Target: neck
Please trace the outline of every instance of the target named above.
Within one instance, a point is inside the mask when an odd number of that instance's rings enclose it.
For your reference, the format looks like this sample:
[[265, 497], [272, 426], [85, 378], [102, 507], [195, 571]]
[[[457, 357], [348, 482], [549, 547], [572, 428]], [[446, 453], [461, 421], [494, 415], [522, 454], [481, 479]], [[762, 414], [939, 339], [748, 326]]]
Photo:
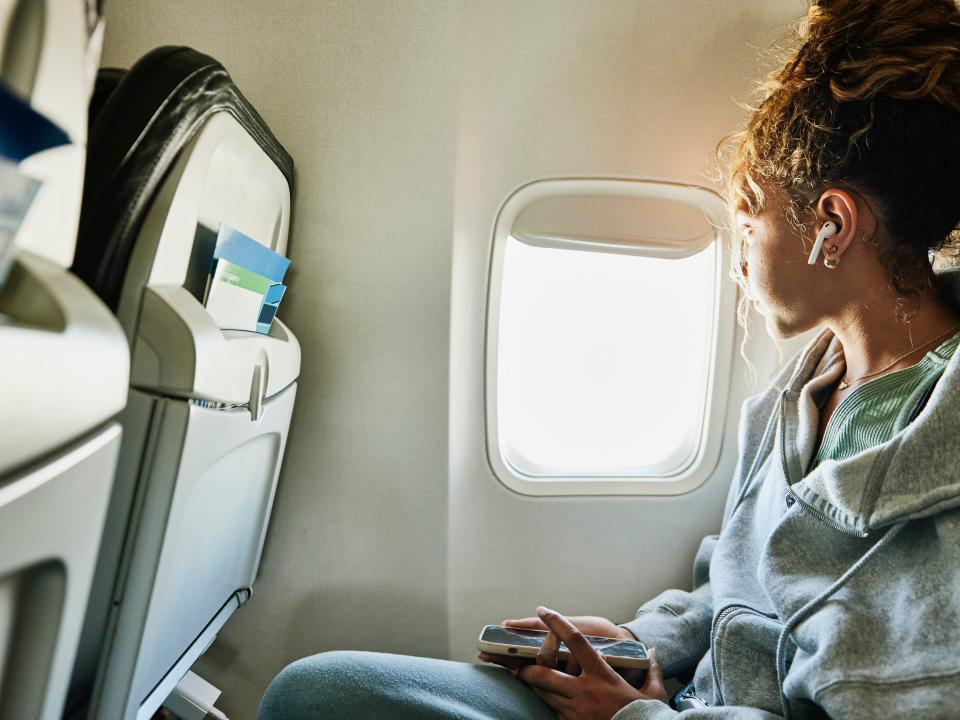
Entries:
[[[909, 322], [897, 319], [896, 300], [884, 302], [879, 300], [850, 307], [841, 316], [826, 324], [835, 333], [842, 343], [847, 368], [845, 377], [848, 382], [883, 369], [890, 363], [889, 371], [914, 364], [960, 329], [960, 314], [929, 290], [921, 294], [918, 309]], [[905, 355], [899, 362], [893, 362]]]

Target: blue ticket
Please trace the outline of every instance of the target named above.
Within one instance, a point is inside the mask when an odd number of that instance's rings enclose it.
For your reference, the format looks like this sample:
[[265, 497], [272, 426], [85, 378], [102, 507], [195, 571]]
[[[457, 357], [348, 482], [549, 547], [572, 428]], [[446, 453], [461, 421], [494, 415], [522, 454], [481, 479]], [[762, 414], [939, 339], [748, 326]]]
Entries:
[[217, 240], [213, 256], [214, 262], [222, 258], [265, 277], [276, 283], [282, 283], [286, 271], [290, 264], [290, 260], [228, 225], [220, 223]]

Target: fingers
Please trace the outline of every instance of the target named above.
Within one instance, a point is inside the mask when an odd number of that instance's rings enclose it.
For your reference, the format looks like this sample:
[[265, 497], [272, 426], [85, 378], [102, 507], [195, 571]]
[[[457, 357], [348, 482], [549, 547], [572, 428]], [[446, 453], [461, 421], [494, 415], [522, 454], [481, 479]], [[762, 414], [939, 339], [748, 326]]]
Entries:
[[634, 687], [639, 688], [645, 680], [647, 676], [647, 669], [616, 667], [611, 666], [615, 671], [619, 675], [628, 683]]
[[538, 608], [538, 616], [566, 645], [570, 652], [571, 658], [576, 660], [582, 671], [592, 673], [598, 672], [605, 674], [612, 671], [599, 653], [592, 647], [579, 630], [562, 615], [542, 606]]
[[581, 673], [581, 668], [576, 658], [570, 653], [564, 670], [568, 675], [575, 676], [579, 676]]
[[508, 627], [513, 627], [527, 629], [544, 630], [550, 630], [539, 617], [528, 617], [526, 618], [501, 621], [501, 626]]
[[656, 659], [656, 648], [650, 648], [649, 653], [651, 664], [647, 672], [646, 680], [643, 686], [640, 690], [643, 694], [649, 697], [663, 700], [668, 697], [664, 686], [662, 669]]
[[536, 663], [546, 667], [555, 669], [558, 665], [558, 655], [560, 644], [560, 639], [554, 632], [550, 631], [545, 638], [543, 643], [536, 656]]
[[566, 696], [535, 686], [531, 685], [530, 690], [547, 705], [559, 713], [561, 717], [565, 717], [563, 711], [567, 709], [569, 701]]
[[478, 657], [481, 661], [495, 664], [512, 670], [531, 663], [530, 659], [517, 658], [481, 652]]
[[573, 697], [576, 691], [576, 685], [578, 679], [557, 670], [534, 664], [519, 669], [517, 675], [524, 683], [568, 697]]

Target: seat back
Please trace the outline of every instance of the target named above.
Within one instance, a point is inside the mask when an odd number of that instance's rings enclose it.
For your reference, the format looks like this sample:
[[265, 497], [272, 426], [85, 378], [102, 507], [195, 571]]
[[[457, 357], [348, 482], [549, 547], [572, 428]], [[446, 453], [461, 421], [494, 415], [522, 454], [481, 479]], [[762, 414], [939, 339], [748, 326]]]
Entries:
[[[3, 157], [4, 169], [41, 183], [14, 237], [11, 269], [0, 278], [0, 446], [0, 718], [60, 720], [89, 595], [120, 445], [120, 427], [114, 418], [126, 403], [130, 354], [118, 322], [97, 297], [67, 269], [74, 255], [86, 142], [87, 100], [98, 60], [103, 27], [98, 14], [86, 0], [4, 0], [0, 2], [0, 73], [8, 102], [26, 122], [15, 125], [10, 111], [0, 121], [4, 149], [20, 148], [23, 152]], [[37, 147], [25, 141], [43, 127], [53, 144]], [[0, 229], [0, 255], [7, 256], [9, 226]]]
[[[292, 186], [294, 163], [256, 111], [235, 86], [221, 63], [188, 47], [160, 47], [147, 54], [125, 73], [112, 68], [101, 72], [97, 83], [106, 98], [94, 97], [101, 104], [91, 128], [82, 211], [74, 271], [92, 287], [113, 311], [119, 310], [121, 292], [137, 237], [162, 183], [184, 148], [195, 138], [203, 123], [217, 113], [227, 113], [246, 131]], [[286, 244], [286, 228], [278, 229], [275, 240]], [[130, 278], [130, 285], [140, 285], [141, 278]], [[116, 86], [107, 94], [111, 83]]]
[[292, 160], [216, 60], [186, 47], [163, 47], [148, 53], [127, 72], [103, 72], [91, 106], [92, 130], [75, 269], [117, 314], [129, 341], [133, 359], [130, 399], [122, 417], [125, 437], [72, 686], [78, 704], [89, 698], [89, 718], [149, 718], [212, 640], [218, 630], [250, 595], [260, 558], [295, 397], [301, 356], [295, 335], [278, 319], [268, 335], [220, 329], [202, 303], [220, 223], [228, 225], [284, 254], [289, 230]]

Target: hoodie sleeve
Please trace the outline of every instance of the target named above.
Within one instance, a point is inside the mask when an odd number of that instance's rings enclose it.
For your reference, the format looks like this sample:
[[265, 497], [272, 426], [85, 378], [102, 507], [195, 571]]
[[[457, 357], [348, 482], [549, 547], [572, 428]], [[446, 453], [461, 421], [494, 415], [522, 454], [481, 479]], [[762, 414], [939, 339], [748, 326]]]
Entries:
[[[695, 557], [693, 568], [693, 590], [689, 592], [676, 589], [666, 590], [644, 604], [639, 608], [633, 620], [622, 625], [649, 648], [654, 647], [665, 677], [675, 677], [692, 671], [709, 649], [713, 614], [713, 600], [709, 574], [711, 559], [720, 535], [710, 535], [703, 538]], [[740, 457], [734, 479], [728, 492], [724, 514], [724, 525], [732, 510], [743, 483], [744, 449], [751, 451], [760, 444], [760, 435], [756, 429], [758, 422], [744, 422], [751, 415], [762, 419], [764, 411], [769, 415], [772, 407], [771, 392], [760, 398], [748, 400], [743, 407], [740, 431]]]
[[[960, 684], [957, 680], [957, 674], [948, 670], [941, 675], [906, 679], [898, 682], [885, 682], [879, 679], [836, 682], [816, 694], [816, 701], [830, 717], [858, 720], [869, 720], [880, 717], [916, 717], [931, 718], [956, 717], [960, 695]], [[633, 716], [625, 716], [617, 720], [633, 720]], [[637, 718], [646, 717], [640, 714]]]
[[680, 712], [674, 710], [658, 700], [638, 700], [622, 708], [611, 720], [782, 720], [782, 716], [773, 714], [761, 709], [742, 706], [721, 706], [687, 710]]
[[[955, 674], [947, 673], [941, 676], [891, 683], [872, 681], [837, 682], [817, 694], [816, 702], [825, 712], [825, 717], [840, 718], [847, 720], [871, 720], [882, 717], [918, 717], [935, 718], [956, 716], [951, 710], [957, 708], [960, 696]], [[782, 716], [756, 708], [741, 706], [717, 706], [679, 712], [658, 700], [637, 700], [618, 711], [610, 720], [782, 720]]]
[[[711, 534], [702, 540], [694, 562], [693, 590], [689, 592], [673, 589], [665, 591], [640, 607], [633, 620], [622, 625], [648, 647], [655, 647], [665, 677], [674, 677], [692, 670], [709, 649], [713, 612], [713, 601], [709, 575], [710, 561], [719, 536]], [[723, 518], [724, 526], [733, 510], [755, 462], [762, 459], [768, 433], [780, 392], [801, 360], [813, 345], [820, 341], [822, 334], [791, 359], [763, 392], [746, 400], [741, 408], [738, 438], [738, 461], [727, 497]]]
[[712, 535], [702, 539], [694, 564], [694, 590], [690, 592], [673, 589], [665, 591], [640, 607], [634, 620], [622, 625], [647, 646], [656, 648], [658, 661], [662, 666], [665, 677], [672, 677], [693, 669], [709, 648], [713, 609], [709, 575], [709, 565], [718, 536]]
[[[719, 535], [709, 535], [702, 539], [694, 561], [693, 572], [693, 590], [689, 592], [676, 589], [666, 590], [644, 604], [639, 608], [633, 620], [622, 625], [649, 648], [655, 647], [665, 677], [674, 677], [692, 671], [710, 647], [710, 636], [713, 614], [713, 601], [709, 575], [710, 563]], [[724, 515], [725, 524], [741, 487], [741, 468], [743, 461], [744, 423], [741, 427], [741, 455], [734, 481], [728, 493]]]

